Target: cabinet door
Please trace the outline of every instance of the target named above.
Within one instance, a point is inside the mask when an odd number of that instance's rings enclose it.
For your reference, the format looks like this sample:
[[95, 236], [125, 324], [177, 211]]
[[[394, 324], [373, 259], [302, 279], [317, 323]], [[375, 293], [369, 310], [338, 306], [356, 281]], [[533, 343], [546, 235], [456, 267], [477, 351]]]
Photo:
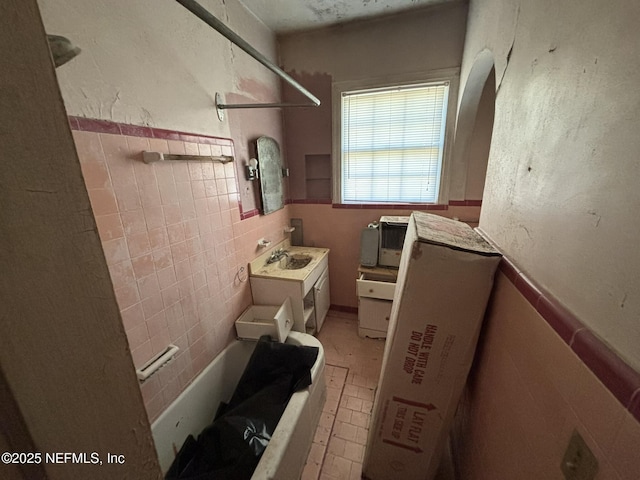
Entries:
[[319, 332], [330, 307], [330, 289], [328, 269], [327, 267], [322, 273], [320, 277], [313, 287], [317, 332]]
[[368, 336], [374, 338], [386, 338], [391, 311], [392, 301], [373, 299], [360, 296], [358, 313], [359, 329], [363, 334], [362, 336]]

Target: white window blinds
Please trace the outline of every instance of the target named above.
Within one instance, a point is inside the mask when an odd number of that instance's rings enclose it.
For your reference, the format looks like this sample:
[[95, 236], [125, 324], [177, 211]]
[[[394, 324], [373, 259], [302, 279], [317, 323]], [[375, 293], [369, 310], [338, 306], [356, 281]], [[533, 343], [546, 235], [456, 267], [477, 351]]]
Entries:
[[447, 106], [449, 86], [447, 82], [435, 83], [342, 93], [342, 201], [364, 203], [437, 203], [444, 144]]

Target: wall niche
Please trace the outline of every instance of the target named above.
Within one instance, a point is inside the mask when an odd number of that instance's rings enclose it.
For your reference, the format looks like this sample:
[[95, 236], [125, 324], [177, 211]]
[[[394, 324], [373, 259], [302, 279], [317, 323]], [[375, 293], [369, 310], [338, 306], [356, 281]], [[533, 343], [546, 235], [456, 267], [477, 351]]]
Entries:
[[306, 199], [331, 199], [332, 187], [332, 172], [331, 155], [327, 154], [310, 154], [305, 156], [305, 175]]

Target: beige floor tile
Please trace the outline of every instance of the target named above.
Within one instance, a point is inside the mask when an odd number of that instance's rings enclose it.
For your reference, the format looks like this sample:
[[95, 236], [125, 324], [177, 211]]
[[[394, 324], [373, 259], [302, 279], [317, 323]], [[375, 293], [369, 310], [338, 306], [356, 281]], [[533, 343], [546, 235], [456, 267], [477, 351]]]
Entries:
[[360, 388], [355, 385], [351, 384], [346, 384], [344, 385], [343, 394], [345, 395], [354, 397], [358, 397], [358, 393], [359, 389]]
[[360, 462], [353, 462], [351, 468], [351, 470], [349, 480], [360, 480], [362, 475], [362, 463]]
[[327, 454], [333, 455], [337, 457], [343, 457], [345, 452], [346, 440], [343, 439], [336, 436], [332, 436], [329, 441], [327, 449]]
[[321, 444], [326, 446], [328, 443], [331, 431], [331, 427], [318, 426], [316, 430], [313, 442]]
[[352, 413], [361, 413], [359, 412], [352, 412], [354, 411], [347, 408], [341, 407], [340, 407], [336, 415], [335, 419], [341, 422], [349, 423], [353, 423], [351, 421]]
[[345, 445], [344, 452], [344, 457], [354, 462], [362, 462], [364, 454], [364, 446], [356, 443], [347, 441]]
[[357, 337], [357, 317], [349, 314], [334, 315], [331, 311], [318, 337], [325, 349], [326, 364], [325, 377], [328, 388], [327, 398], [315, 436], [313, 445], [301, 480], [357, 480], [361, 478], [364, 453], [372, 404], [380, 371], [385, 341]]
[[364, 400], [373, 401], [374, 397], [374, 392], [376, 391], [372, 388], [360, 387], [358, 387], [358, 389], [356, 397]]
[[332, 428], [335, 417], [335, 416], [329, 413], [323, 412], [321, 415], [319, 422], [319, 426], [320, 426], [326, 427], [330, 429]]
[[340, 406], [356, 411], [362, 411], [363, 404], [363, 400], [356, 397], [346, 396], [348, 395], [343, 395], [340, 402]]
[[356, 426], [366, 428], [368, 427], [370, 420], [370, 415], [366, 413], [360, 412], [352, 412], [351, 414], [349, 423]]
[[337, 479], [348, 479], [351, 474], [351, 470], [352, 462], [346, 458], [329, 454], [326, 455], [321, 471], [322, 474], [326, 474]]
[[347, 423], [336, 421], [331, 435], [350, 441], [355, 442], [357, 437], [358, 431], [358, 427], [354, 425]]
[[306, 463], [314, 463], [321, 464], [324, 458], [326, 448], [324, 445], [317, 443], [313, 443]]
[[321, 463], [307, 463], [304, 468], [303, 472], [301, 476], [301, 480], [316, 480], [319, 478], [321, 467]]
[[[325, 349], [325, 377], [329, 390], [328, 395], [301, 480], [360, 480], [362, 475], [362, 466], [376, 388], [380, 373], [385, 341], [358, 337], [357, 332], [357, 315], [332, 312], [331, 310], [318, 337]], [[435, 480], [451, 480], [453, 476], [439, 471]]]
[[367, 438], [368, 434], [368, 429], [366, 429], [362, 427], [355, 427], [357, 428], [356, 443], [358, 443], [362, 445], [366, 445]]

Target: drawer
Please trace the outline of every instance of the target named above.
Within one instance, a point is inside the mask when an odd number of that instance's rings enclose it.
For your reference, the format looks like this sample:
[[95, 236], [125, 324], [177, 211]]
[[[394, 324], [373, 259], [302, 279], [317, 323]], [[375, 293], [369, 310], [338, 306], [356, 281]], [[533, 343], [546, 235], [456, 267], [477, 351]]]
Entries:
[[388, 300], [393, 300], [396, 283], [377, 279], [372, 279], [365, 273], [361, 273], [356, 282], [357, 284], [357, 295], [360, 297], [367, 297]]
[[392, 305], [392, 301], [386, 300], [382, 300], [363, 297], [359, 298], [358, 319], [358, 330], [361, 337], [365, 336], [375, 338], [385, 338], [387, 333]]
[[281, 306], [253, 305], [249, 306], [235, 322], [236, 330], [238, 338], [245, 339], [258, 339], [264, 335], [269, 335], [275, 341], [284, 342], [292, 328], [293, 324], [293, 316], [290, 298], [288, 297]]

